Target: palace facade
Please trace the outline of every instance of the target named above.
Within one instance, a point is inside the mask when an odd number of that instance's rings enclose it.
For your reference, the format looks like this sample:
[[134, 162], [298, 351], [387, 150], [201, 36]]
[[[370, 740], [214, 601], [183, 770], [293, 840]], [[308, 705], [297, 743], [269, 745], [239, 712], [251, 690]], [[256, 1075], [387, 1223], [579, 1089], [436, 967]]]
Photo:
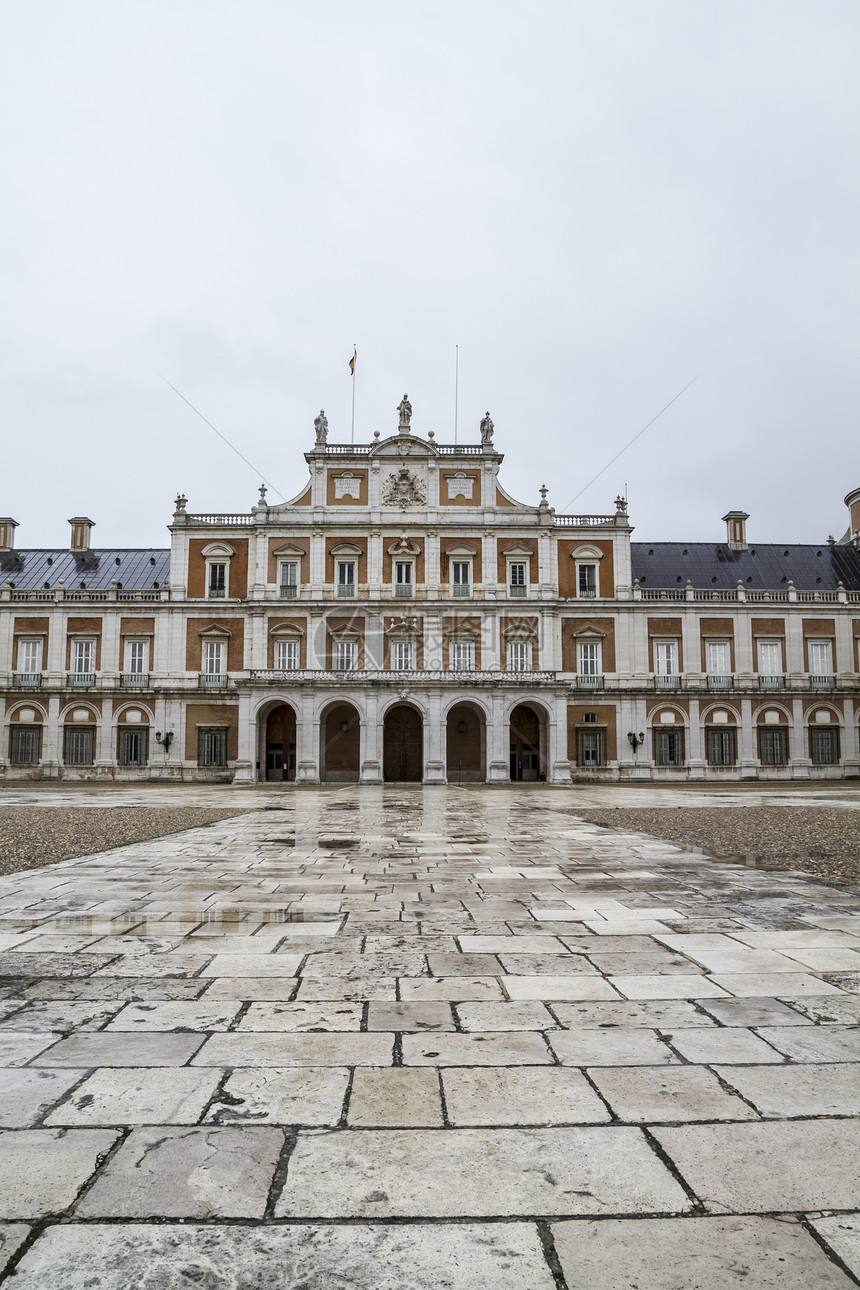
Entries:
[[307, 487], [286, 505], [269, 505], [264, 488], [250, 513], [191, 513], [185, 496], [176, 499], [169, 550], [97, 550], [90, 546], [91, 519], [74, 517], [67, 550], [16, 549], [14, 519], [0, 519], [0, 778], [29, 779], [350, 782], [669, 781], [838, 778], [860, 775], [860, 488], [848, 494], [849, 524], [845, 537], [815, 545], [748, 543], [745, 512], [728, 511], [726, 541], [636, 544], [624, 499], [607, 515], [561, 515], [546, 503], [520, 504], [503, 487], [489, 414], [477, 444], [442, 444], [414, 433], [405, 395], [396, 432], [361, 445], [330, 443], [325, 415], [317, 417]]

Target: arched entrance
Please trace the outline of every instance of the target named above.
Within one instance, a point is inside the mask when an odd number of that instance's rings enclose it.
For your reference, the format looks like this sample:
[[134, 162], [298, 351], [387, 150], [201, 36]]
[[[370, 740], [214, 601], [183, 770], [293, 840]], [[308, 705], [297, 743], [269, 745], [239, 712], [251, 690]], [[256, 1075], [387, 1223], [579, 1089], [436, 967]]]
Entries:
[[529, 704], [519, 704], [513, 709], [510, 719], [510, 779], [516, 781], [534, 781], [546, 779], [545, 729], [541, 714]]
[[336, 703], [327, 709], [320, 724], [320, 779], [329, 782], [358, 782], [360, 775], [360, 716], [355, 707], [348, 703]]
[[287, 704], [282, 703], [273, 708], [267, 717], [265, 723], [262, 756], [262, 767], [265, 780], [274, 782], [294, 781], [296, 777], [296, 716], [294, 710]]
[[446, 759], [447, 783], [465, 783], [482, 782], [486, 779], [485, 764], [485, 720], [482, 712], [468, 703], [458, 703], [449, 712], [447, 718]]
[[421, 782], [423, 778], [423, 719], [420, 712], [409, 704], [396, 704], [385, 713], [383, 729], [383, 779], [388, 782]]

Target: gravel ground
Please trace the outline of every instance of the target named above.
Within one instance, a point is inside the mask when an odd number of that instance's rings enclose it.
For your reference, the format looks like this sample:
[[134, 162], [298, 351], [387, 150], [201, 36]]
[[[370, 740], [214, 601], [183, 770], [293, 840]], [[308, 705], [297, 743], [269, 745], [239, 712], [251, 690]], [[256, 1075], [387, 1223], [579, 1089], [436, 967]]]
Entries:
[[41, 867], [58, 861], [211, 823], [244, 813], [233, 809], [166, 808], [156, 807], [95, 808], [79, 807], [1, 807], [0, 812], [0, 875]]
[[579, 817], [591, 822], [646, 833], [656, 837], [700, 847], [721, 857], [752, 856], [765, 867], [800, 871], [831, 879], [855, 883], [860, 882], [860, 811], [824, 808], [750, 806], [746, 807], [629, 809], [619, 808], [578, 813]]

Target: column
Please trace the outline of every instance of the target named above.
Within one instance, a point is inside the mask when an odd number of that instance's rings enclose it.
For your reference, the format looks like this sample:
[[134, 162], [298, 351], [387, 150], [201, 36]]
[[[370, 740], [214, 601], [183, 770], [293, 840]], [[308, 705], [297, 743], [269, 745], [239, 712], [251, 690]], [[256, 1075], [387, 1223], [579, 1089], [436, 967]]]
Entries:
[[689, 743], [687, 755], [689, 778], [698, 780], [705, 779], [704, 734], [701, 726], [700, 709], [700, 702], [698, 698], [691, 698], [689, 702], [689, 728], [688, 733]]
[[854, 778], [860, 775], [860, 731], [857, 723], [854, 700], [850, 698], [845, 698], [843, 703], [844, 721], [841, 737], [842, 742], [841, 755], [843, 766], [843, 772], [846, 778]]
[[553, 783], [571, 783], [571, 764], [567, 754], [567, 703], [566, 696], [557, 697], [549, 702], [548, 739], [548, 780]]
[[253, 699], [249, 692], [242, 692], [239, 696], [237, 759], [235, 763], [234, 783], [252, 783], [257, 781], [257, 755], [258, 749], [257, 724], [252, 714]]
[[758, 759], [757, 735], [752, 708], [752, 700], [748, 698], [741, 698], [741, 722], [738, 732], [738, 758], [740, 766], [741, 778], [757, 779]]
[[798, 696], [792, 700], [792, 714], [793, 730], [790, 734], [792, 755], [789, 762], [790, 773], [793, 778], [809, 778], [809, 774], [811, 763], [808, 746], [808, 733], [806, 729], [804, 720], [803, 699]]
[[425, 757], [424, 782], [428, 784], [445, 783], [447, 779], [444, 748], [445, 741], [442, 725], [442, 692], [438, 690], [428, 692], [427, 699], [428, 711], [424, 726]]
[[314, 692], [309, 690], [302, 693], [300, 701], [296, 695], [298, 713], [296, 727], [297, 765], [296, 780], [301, 783], [319, 783], [318, 749], [319, 743], [319, 735], [318, 722], [315, 715]]
[[375, 691], [365, 691], [365, 716], [362, 721], [361, 737], [360, 783], [378, 784], [382, 782], [382, 726], [379, 714], [379, 694]]
[[491, 715], [487, 721], [486, 739], [487, 757], [487, 783], [506, 783], [510, 781], [510, 740], [508, 724], [505, 718], [505, 698], [503, 693], [494, 692], [491, 696]]

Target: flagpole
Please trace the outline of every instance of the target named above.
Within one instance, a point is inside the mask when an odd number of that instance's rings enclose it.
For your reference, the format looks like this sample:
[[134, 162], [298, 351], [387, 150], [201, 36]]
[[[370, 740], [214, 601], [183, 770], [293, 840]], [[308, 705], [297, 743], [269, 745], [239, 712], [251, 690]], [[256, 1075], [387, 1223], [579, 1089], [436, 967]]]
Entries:
[[454, 416], [454, 443], [457, 444], [458, 438], [458, 393], [459, 371], [459, 346], [455, 344], [455, 393]]
[[351, 414], [351, 444], [354, 445], [355, 402], [355, 366], [356, 368], [355, 358], [357, 355], [357, 348], [354, 344], [354, 355], [352, 373], [352, 391]]

